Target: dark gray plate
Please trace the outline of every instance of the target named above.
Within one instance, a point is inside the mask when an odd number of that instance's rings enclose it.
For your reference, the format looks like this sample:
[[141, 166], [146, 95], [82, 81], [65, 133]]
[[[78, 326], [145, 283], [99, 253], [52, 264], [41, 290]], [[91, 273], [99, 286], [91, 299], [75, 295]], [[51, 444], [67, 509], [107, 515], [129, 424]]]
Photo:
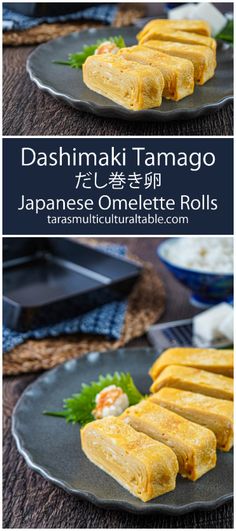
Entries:
[[44, 374], [24, 392], [15, 409], [13, 416], [13, 434], [16, 440], [18, 449], [25, 459], [28, 465], [47, 479], [69, 492], [103, 507], [126, 510], [137, 513], [165, 512], [172, 514], [181, 514], [197, 509], [206, 510], [213, 509], [232, 498], [233, 486], [232, 472], [233, 462], [232, 453], [225, 453], [219, 452], [217, 467], [194, 483], [178, 476], [176, 490], [147, 503], [142, 502], [131, 495], [114, 480], [99, 469], [89, 461], [81, 451], [79, 425], [66, 425], [64, 419], [42, 416], [42, 410], [60, 410], [63, 399], [80, 390], [81, 383], [97, 379], [99, 374], [113, 373], [115, 371], [130, 371], [138, 387], [143, 393], [148, 392], [150, 380], [147, 374], [150, 366], [155, 358], [152, 349], [145, 349], [122, 349], [105, 353], [92, 353], [81, 359], [68, 362]]
[[214, 78], [201, 87], [196, 86], [194, 94], [178, 102], [164, 100], [160, 108], [134, 112], [126, 109], [114, 103], [110, 100], [88, 89], [83, 82], [81, 71], [72, 69], [66, 66], [52, 64], [54, 60], [67, 60], [68, 54], [81, 50], [84, 44], [91, 44], [102, 38], [121, 34], [128, 46], [135, 44], [137, 28], [122, 28], [92, 29], [77, 33], [73, 33], [67, 36], [53, 40], [36, 48], [29, 57], [27, 63], [27, 70], [32, 81], [36, 83], [39, 88], [44, 90], [57, 98], [64, 100], [70, 105], [80, 110], [89, 112], [106, 117], [113, 117], [132, 120], [151, 120], [166, 121], [180, 119], [188, 119], [212, 112], [222, 107], [233, 98], [233, 48], [221, 42], [218, 46], [217, 58], [218, 66]]

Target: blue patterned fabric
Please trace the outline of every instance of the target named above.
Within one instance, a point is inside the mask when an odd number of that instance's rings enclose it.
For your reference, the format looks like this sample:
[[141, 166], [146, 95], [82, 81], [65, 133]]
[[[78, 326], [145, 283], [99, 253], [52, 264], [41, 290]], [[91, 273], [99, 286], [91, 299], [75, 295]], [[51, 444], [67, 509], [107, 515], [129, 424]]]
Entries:
[[114, 4], [104, 4], [92, 7], [91, 7], [79, 12], [71, 13], [66, 15], [46, 17], [30, 17], [20, 13], [18, 13], [3, 6], [3, 30], [6, 31], [19, 30], [23, 30], [31, 28], [39, 25], [43, 23], [52, 23], [73, 21], [82, 20], [92, 20], [101, 22], [111, 24], [115, 18], [117, 13], [117, 6]]
[[[112, 339], [119, 339], [122, 331], [127, 307], [127, 300], [123, 300], [118, 302], [116, 301], [95, 309], [81, 316], [70, 320], [66, 320], [55, 325], [34, 330], [30, 330], [22, 333], [3, 327], [3, 352], [9, 352], [15, 347], [23, 343], [29, 339], [43, 339], [49, 337], [56, 337], [65, 334], [82, 333], [86, 333], [102, 335]], [[126, 248], [124, 246], [114, 245], [102, 246], [106, 251], [117, 255], [124, 256], [126, 252]]]

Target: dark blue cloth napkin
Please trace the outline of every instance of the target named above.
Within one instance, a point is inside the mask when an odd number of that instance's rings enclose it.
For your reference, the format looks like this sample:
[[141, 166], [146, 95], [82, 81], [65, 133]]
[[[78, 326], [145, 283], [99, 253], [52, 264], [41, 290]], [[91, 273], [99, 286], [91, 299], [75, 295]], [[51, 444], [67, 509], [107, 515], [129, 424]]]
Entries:
[[[56, 337], [64, 334], [83, 333], [97, 334], [109, 337], [111, 339], [119, 339], [122, 331], [127, 307], [127, 300], [120, 301], [117, 301], [104, 305], [76, 318], [70, 320], [66, 320], [55, 325], [29, 331], [21, 333], [5, 327], [3, 327], [3, 352], [8, 352], [18, 345], [22, 344], [29, 339], [43, 339], [47, 337]], [[120, 256], [124, 256], [126, 252], [125, 246], [113, 245], [111, 246], [102, 246], [104, 250]]]
[[20, 13], [18, 13], [3, 6], [3, 31], [21, 30], [25, 30], [39, 25], [43, 23], [52, 23], [73, 21], [80, 20], [92, 20], [110, 24], [112, 23], [116, 16], [118, 7], [114, 4], [103, 4], [85, 9], [85, 10], [65, 15], [46, 17], [48, 16], [40, 17], [30, 17]]

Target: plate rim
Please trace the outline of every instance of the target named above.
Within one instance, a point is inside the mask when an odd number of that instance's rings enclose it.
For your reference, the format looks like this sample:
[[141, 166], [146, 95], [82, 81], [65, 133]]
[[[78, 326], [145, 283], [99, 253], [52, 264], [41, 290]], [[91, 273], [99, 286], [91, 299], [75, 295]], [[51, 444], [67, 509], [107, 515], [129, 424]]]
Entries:
[[[29, 75], [31, 81], [34, 82], [39, 89], [46, 92], [55, 98], [65, 101], [71, 106], [79, 110], [97, 115], [106, 117], [106, 115], [117, 113], [118, 117], [122, 119], [131, 119], [138, 120], [144, 119], [151, 120], [168, 121], [180, 119], [197, 118], [208, 112], [211, 113], [223, 108], [226, 105], [234, 100], [234, 94], [232, 94], [225, 96], [215, 103], [207, 103], [192, 109], [184, 108], [180, 109], [176, 108], [171, 110], [164, 111], [158, 108], [150, 109], [146, 109], [138, 111], [132, 111], [119, 105], [114, 110], [114, 105], [108, 105], [105, 107], [92, 101], [83, 101], [79, 98], [74, 98], [54, 89], [46, 83], [42, 82], [38, 75], [34, 72], [34, 68], [31, 62], [38, 53], [38, 50], [48, 46], [51, 43], [58, 41], [62, 41], [72, 36], [85, 34], [88, 33], [98, 33], [107, 29], [108, 28], [90, 28], [86, 30], [71, 32], [70, 34], [55, 38], [48, 41], [37, 46], [29, 55], [26, 62], [26, 70]], [[136, 27], [130, 26], [116, 29], [133, 29]], [[112, 30], [117, 28], [111, 28]]]
[[[28, 467], [39, 474], [45, 479], [68, 493], [77, 496], [82, 500], [92, 503], [96, 506], [104, 509], [113, 510], [120, 510], [129, 512], [135, 514], [149, 514], [160, 513], [172, 515], [181, 515], [189, 513], [193, 511], [201, 510], [206, 511], [213, 510], [233, 499], [233, 492], [225, 494], [214, 500], [208, 501], [203, 500], [182, 504], [177, 507], [173, 505], [168, 505], [161, 503], [154, 505], [151, 499], [151, 505], [146, 504], [142, 507], [135, 507], [132, 503], [125, 501], [109, 500], [101, 499], [93, 493], [79, 489], [75, 489], [69, 486], [67, 482], [59, 479], [51, 474], [46, 467], [39, 466], [35, 463], [31, 454], [25, 447], [21, 436], [18, 431], [18, 425], [17, 412], [29, 391], [39, 382], [49, 375], [65, 369], [65, 365], [76, 364], [90, 355], [98, 352], [96, 351], [87, 353], [81, 358], [76, 358], [65, 362], [43, 373], [30, 384], [25, 389], [18, 400], [12, 412], [12, 434], [17, 446], [17, 450], [24, 459]], [[134, 351], [141, 350], [153, 352], [153, 348], [146, 346], [142, 347], [121, 348], [98, 353], [101, 355], [112, 355], [116, 352], [127, 350], [133, 350]]]

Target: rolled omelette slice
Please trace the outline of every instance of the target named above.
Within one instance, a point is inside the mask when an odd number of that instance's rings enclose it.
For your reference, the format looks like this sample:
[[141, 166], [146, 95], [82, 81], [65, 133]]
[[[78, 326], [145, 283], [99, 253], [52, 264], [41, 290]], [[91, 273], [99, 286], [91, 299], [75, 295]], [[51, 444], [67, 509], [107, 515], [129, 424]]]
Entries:
[[149, 31], [140, 41], [141, 45], [146, 42], [150, 40], [159, 40], [177, 42], [184, 43], [182, 44], [202, 45], [210, 47], [216, 53], [216, 40], [210, 37], [188, 32], [171, 30], [167, 30], [163, 29], [163, 30], [154, 28]]
[[135, 111], [157, 107], [161, 106], [164, 86], [164, 79], [161, 71], [148, 65], [141, 64], [136, 62], [127, 61], [124, 59], [113, 54], [106, 54], [102, 55], [95, 55], [88, 57], [83, 66], [83, 79], [86, 85], [92, 90], [131, 110]]
[[175, 453], [168, 447], [156, 441], [144, 434], [136, 431], [117, 417], [106, 417], [104, 419], [92, 422], [86, 425], [81, 431], [82, 448], [88, 459], [119, 482], [125, 488], [135, 496], [145, 502], [175, 489], [176, 481], [176, 476], [178, 472], [178, 462]]
[[119, 51], [117, 55], [127, 60], [138, 62], [145, 65], [149, 65], [160, 70], [163, 76], [165, 85], [164, 84], [163, 97], [177, 101], [182, 99], [187, 96], [192, 94], [194, 90], [194, 70], [192, 62], [187, 60], [169, 56], [168, 55], [146, 47], [137, 45], [129, 48], [124, 48]]
[[154, 393], [164, 387], [171, 387], [200, 393], [204, 395], [226, 400], [232, 401], [234, 397], [234, 385], [233, 378], [227, 377], [226, 376], [199, 369], [177, 365], [170, 365], [165, 368], [157, 377], [154, 381], [150, 389], [150, 391]]
[[182, 347], [178, 347], [174, 348], [170, 348], [164, 351], [157, 359], [152, 366], [149, 372], [149, 374], [154, 381], [164, 368], [170, 365], [181, 365], [197, 368], [231, 377], [233, 376], [233, 350], [228, 349], [222, 350], [218, 349]]
[[194, 68], [194, 79], [197, 84], [202, 85], [214, 76], [216, 65], [216, 55], [211, 48], [201, 45], [197, 45], [185, 44], [177, 42], [164, 41], [158, 40], [151, 40], [144, 43], [143, 44], [148, 47], [155, 50], [161, 51], [169, 55], [177, 57], [186, 59], [192, 61]]
[[184, 19], [178, 20], [158, 19], [154, 19], [147, 23], [141, 31], [137, 35], [137, 39], [140, 43], [140, 41], [150, 30], [157, 29], [158, 31], [163, 30], [167, 30], [182, 31], [199, 34], [200, 35], [211, 36], [211, 30], [210, 26], [206, 21], [200, 20], [192, 20]]
[[204, 426], [214, 432], [217, 442], [217, 447], [223, 451], [228, 451], [232, 448], [233, 442], [233, 403], [227, 400], [223, 400], [205, 396], [201, 394], [165, 387], [150, 397], [149, 400], [178, 414], [191, 421]]
[[213, 432], [208, 429], [183, 418], [179, 415], [148, 400], [144, 400], [138, 404], [127, 409], [120, 417], [137, 431], [144, 433], [150, 437], [170, 447], [175, 453], [177, 457], [179, 465], [179, 471], [182, 476], [194, 481], [216, 466], [216, 438]]

